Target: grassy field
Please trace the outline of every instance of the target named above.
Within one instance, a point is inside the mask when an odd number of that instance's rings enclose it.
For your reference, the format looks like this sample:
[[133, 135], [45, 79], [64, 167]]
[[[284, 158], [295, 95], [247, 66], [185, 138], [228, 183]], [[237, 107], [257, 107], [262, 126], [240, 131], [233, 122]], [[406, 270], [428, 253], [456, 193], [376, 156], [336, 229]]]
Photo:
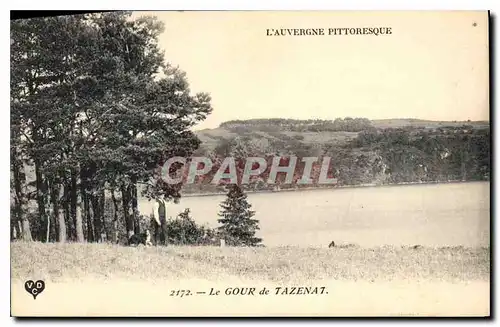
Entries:
[[14, 242], [11, 246], [11, 271], [13, 280], [23, 280], [35, 278], [59, 282], [67, 280], [109, 280], [120, 279], [144, 281], [185, 279], [194, 278], [219, 281], [229, 278], [243, 278], [247, 280], [278, 282], [297, 282], [326, 279], [330, 280], [379, 282], [397, 280], [417, 280], [454, 282], [467, 281], [489, 281], [490, 267], [490, 248], [466, 248], [460, 247], [438, 248], [379, 247], [373, 248], [350, 247], [346, 248], [309, 248], [287, 247], [251, 248], [189, 247], [139, 247], [135, 248], [104, 244], [50, 244]]

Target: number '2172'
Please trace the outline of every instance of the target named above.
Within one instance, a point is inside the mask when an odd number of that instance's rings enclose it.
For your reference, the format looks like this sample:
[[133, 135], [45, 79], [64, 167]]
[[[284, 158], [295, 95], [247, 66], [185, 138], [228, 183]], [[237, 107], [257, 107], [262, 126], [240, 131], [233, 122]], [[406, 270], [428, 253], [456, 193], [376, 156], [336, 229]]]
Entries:
[[193, 295], [192, 294], [190, 290], [171, 290], [170, 292], [170, 296], [176, 296], [181, 297]]

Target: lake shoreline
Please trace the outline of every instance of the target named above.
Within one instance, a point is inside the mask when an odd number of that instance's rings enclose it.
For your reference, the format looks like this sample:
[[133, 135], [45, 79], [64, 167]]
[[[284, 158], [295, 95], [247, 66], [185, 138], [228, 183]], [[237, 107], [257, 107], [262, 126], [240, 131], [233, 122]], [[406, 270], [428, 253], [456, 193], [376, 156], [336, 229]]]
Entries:
[[[277, 193], [294, 192], [309, 191], [345, 189], [360, 189], [380, 187], [414, 186], [419, 185], [425, 186], [426, 185], [434, 185], [441, 184], [445, 185], [454, 184], [461, 184], [484, 183], [482, 182], [490, 183], [490, 180], [472, 181], [452, 180], [450, 181], [438, 181], [416, 182], [407, 182], [399, 183], [381, 184], [371, 183], [354, 185], [350, 185], [327, 187], [314, 187], [291, 189], [269, 190], [260, 190], [256, 191], [248, 190], [244, 192], [247, 194], [256, 194]], [[188, 193], [182, 194], [181, 192], [181, 197], [202, 197], [217, 196], [226, 195], [226, 192], [208, 192], [206, 193]]]

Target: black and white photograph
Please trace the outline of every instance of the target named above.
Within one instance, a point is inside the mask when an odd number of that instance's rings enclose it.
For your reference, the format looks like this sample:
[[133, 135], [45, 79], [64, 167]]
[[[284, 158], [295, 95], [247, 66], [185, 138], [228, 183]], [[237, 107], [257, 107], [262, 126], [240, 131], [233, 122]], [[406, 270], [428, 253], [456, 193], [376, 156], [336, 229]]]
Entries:
[[12, 317], [490, 317], [491, 262], [490, 199], [491, 162], [490, 91], [490, 13], [485, 11], [114, 11], [10, 18], [10, 286]]

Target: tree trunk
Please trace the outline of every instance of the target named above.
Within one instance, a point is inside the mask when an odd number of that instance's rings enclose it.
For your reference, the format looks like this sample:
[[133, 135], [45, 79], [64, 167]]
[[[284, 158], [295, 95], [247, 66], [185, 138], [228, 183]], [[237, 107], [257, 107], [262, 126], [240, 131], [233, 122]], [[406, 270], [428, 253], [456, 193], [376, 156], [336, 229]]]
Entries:
[[14, 219], [11, 218], [11, 241], [15, 239], [21, 239], [25, 241], [33, 241], [33, 240], [30, 228], [30, 224], [27, 216], [22, 214], [22, 205], [17, 204], [17, 198], [15, 201], [16, 203], [14, 213]]
[[50, 230], [51, 226], [50, 221], [50, 216], [47, 217], [46, 234], [46, 243], [48, 243], [50, 238]]
[[22, 237], [23, 241], [31, 241], [33, 240], [32, 237], [29, 220], [28, 221], [27, 217], [23, 217], [22, 222]]
[[[16, 238], [22, 238], [26, 241], [33, 241], [29, 221], [27, 217], [27, 197], [25, 192], [26, 188], [26, 176], [21, 153], [18, 142], [20, 142], [19, 134], [19, 129], [15, 128], [12, 132], [11, 137], [11, 144], [14, 143], [11, 152], [11, 164], [14, 188], [14, 198], [15, 206], [14, 211], [16, 215], [14, 220], [14, 231], [16, 231]], [[18, 228], [20, 224], [22, 228]]]
[[85, 215], [87, 219], [87, 240], [90, 242], [94, 242], [95, 240], [94, 219], [93, 220], [94, 215], [91, 204], [90, 196], [87, 193], [84, 198], [84, 201]]
[[75, 228], [74, 221], [73, 217], [71, 213], [72, 206], [71, 199], [70, 194], [71, 196], [71, 186], [70, 181], [66, 181], [64, 185], [64, 199], [62, 203], [62, 204], [64, 211], [64, 217], [67, 235], [66, 236], [66, 240], [69, 240], [74, 241], [76, 238]]
[[40, 165], [38, 161], [39, 160], [35, 160], [35, 165], [36, 187], [36, 195], [38, 210], [39, 217], [41, 224], [39, 225], [46, 227], [48, 229], [40, 228], [39, 231], [39, 240], [44, 240], [48, 241], [48, 237], [44, 236], [48, 234], [50, 224], [45, 205], [46, 201], [45, 199], [47, 196], [46, 184], [45, 184], [43, 176], [40, 170]]
[[[15, 199], [16, 206], [15, 210], [16, 214], [16, 220], [22, 222], [23, 229], [21, 234], [17, 233], [17, 238], [22, 237], [24, 241], [32, 241], [33, 239], [31, 233], [30, 224], [27, 215], [27, 198], [25, 192], [25, 184], [26, 180], [23, 166], [19, 159], [20, 158], [13, 158], [14, 179]], [[15, 226], [18, 226], [17, 221]]]
[[10, 240], [13, 241], [19, 238], [20, 238], [20, 234], [17, 229], [18, 224], [18, 220], [17, 218], [13, 219], [11, 217], [10, 226]]
[[90, 204], [88, 188], [88, 181], [85, 176], [85, 172], [86, 170], [84, 166], [80, 170], [80, 191], [81, 195], [83, 212], [82, 222], [85, 220], [86, 224], [87, 242], [94, 242], [95, 238], [94, 239], [93, 217]]
[[111, 195], [114, 207], [113, 223], [114, 235], [113, 239], [113, 243], [118, 244], [119, 240], [118, 220], [118, 210], [119, 210], [118, 206], [118, 202], [115, 196], [115, 191], [113, 188], [111, 191]]
[[[85, 240], [83, 228], [82, 205], [81, 193], [77, 191], [75, 186], [76, 194], [76, 198], [75, 219], [76, 241], [81, 243], [85, 242]], [[76, 183], [75, 181], [75, 185], [76, 187]]]
[[126, 187], [122, 185], [121, 189], [122, 197], [122, 204], [124, 216], [126, 224], [127, 235], [127, 239], [131, 237], [134, 233], [134, 222], [132, 214], [131, 216], [130, 195], [130, 187]]
[[93, 218], [94, 226], [94, 234], [96, 238], [97, 242], [105, 242], [107, 237], [106, 236], [104, 222], [104, 190], [101, 186], [100, 189], [96, 194], [91, 196], [91, 200], [92, 208], [94, 215], [94, 220]]
[[65, 243], [67, 239], [67, 231], [66, 226], [64, 206], [62, 202], [64, 201], [64, 186], [62, 182], [60, 185], [56, 187], [55, 191], [54, 212], [57, 216], [58, 226], [58, 242]]
[[22, 221], [17, 221], [16, 230], [18, 233], [19, 237], [23, 238], [22, 237], [22, 232], [23, 228], [22, 225]]
[[93, 217], [94, 231], [95, 241], [100, 242], [101, 240], [102, 226], [101, 221], [101, 214], [99, 210], [98, 199], [98, 195], [92, 194], [90, 198], [91, 207], [93, 212]]
[[101, 232], [101, 241], [103, 242], [107, 242], [107, 233], [105, 221], [105, 189], [103, 184], [102, 188], [99, 193], [98, 202], [99, 209], [101, 220], [102, 231]]
[[52, 181], [50, 181], [47, 188], [49, 191], [49, 195], [47, 198], [46, 208], [47, 206], [50, 210], [49, 221], [50, 219], [49, 240], [56, 242], [58, 238], [59, 203], [58, 199], [59, 191], [59, 186]]
[[49, 217], [48, 221], [49, 221], [47, 233], [47, 243], [51, 240], [57, 241], [58, 236], [57, 229], [57, 225], [59, 217], [59, 201], [57, 200], [59, 191], [59, 189], [51, 180], [47, 188], [49, 191], [49, 197], [46, 197], [48, 201], [46, 205], [49, 209]]
[[[30, 223], [26, 214], [26, 201], [25, 199], [19, 204], [17, 204], [16, 212], [16, 216], [12, 224], [16, 233], [16, 238], [21, 238], [25, 241], [33, 241], [32, 235], [30, 227]], [[16, 202], [20, 202], [17, 199]]]
[[[70, 207], [69, 211], [73, 227], [71, 230], [71, 237], [78, 242], [82, 242], [78, 238], [78, 226], [79, 222], [77, 220], [78, 192], [77, 185], [77, 173], [75, 169], [72, 169], [70, 179], [70, 184], [69, 191]], [[81, 223], [81, 217], [80, 218], [80, 225]], [[81, 215], [81, 211], [80, 214]]]
[[137, 179], [133, 176], [130, 189], [131, 197], [132, 211], [134, 226], [134, 232], [135, 234], [139, 234], [141, 233], [140, 229], [139, 214], [138, 208], [137, 191], [137, 187], [136, 182], [137, 184]]
[[[77, 224], [77, 228], [81, 225], [81, 237], [84, 241], [85, 237], [84, 228], [84, 222], [88, 223], [87, 224], [87, 241], [92, 242], [88, 237], [88, 228], [89, 230], [88, 221], [88, 211], [86, 197], [86, 193], [85, 182], [83, 174], [83, 170], [80, 166], [80, 173], [79, 171], [80, 179], [80, 184], [79, 191], [77, 194], [77, 203], [76, 220], [81, 219], [81, 224]], [[78, 238], [78, 229], [77, 232], [77, 240]]]
[[67, 230], [65, 218], [66, 214], [64, 213], [66, 212], [63, 206], [59, 206], [58, 215], [58, 242], [62, 243], [66, 243], [67, 239]]

